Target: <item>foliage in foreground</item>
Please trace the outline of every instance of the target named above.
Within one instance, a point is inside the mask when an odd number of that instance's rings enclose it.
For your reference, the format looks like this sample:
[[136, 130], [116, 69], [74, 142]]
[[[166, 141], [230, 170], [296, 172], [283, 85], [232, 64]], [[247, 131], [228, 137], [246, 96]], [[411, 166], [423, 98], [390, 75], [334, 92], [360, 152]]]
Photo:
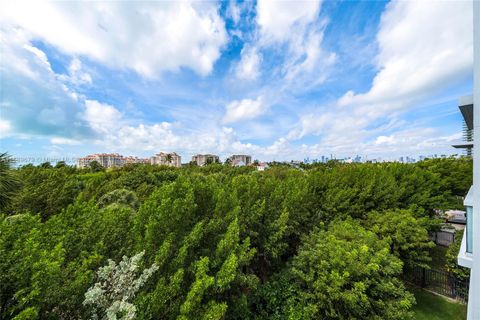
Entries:
[[261, 292], [259, 313], [266, 318], [289, 319], [410, 319], [412, 315], [410, 309], [414, 303], [413, 297], [405, 288], [397, 277], [402, 272], [402, 262], [391, 254], [388, 242], [380, 240], [374, 233], [363, 228], [355, 222], [351, 221], [333, 221], [326, 231], [322, 228], [315, 230], [304, 239], [304, 243], [285, 271], [271, 281]]
[[367, 227], [375, 233], [382, 239], [386, 240], [389, 245], [391, 253], [400, 258], [409, 267], [418, 266], [428, 268], [431, 260], [428, 251], [436, 245], [429, 239], [427, 231], [430, 223], [430, 219], [423, 217], [416, 217], [410, 210], [390, 210], [383, 212], [372, 212], [366, 221]]
[[115, 319], [127, 320], [134, 319], [136, 315], [136, 308], [131, 302], [139, 290], [158, 268], [154, 263], [150, 268], [144, 269], [141, 275], [137, 276], [140, 262], [144, 254], [143, 251], [130, 258], [124, 256], [118, 266], [113, 260], [108, 260], [108, 264], [97, 271], [97, 281], [85, 294], [85, 299], [82, 303], [87, 306], [92, 306], [92, 319], [100, 319], [117, 320]]
[[[27, 166], [7, 172], [22, 182], [20, 189], [12, 194], [0, 213], [0, 319], [83, 319], [91, 316], [91, 305], [100, 306], [98, 316], [103, 318], [115, 301], [125, 300], [129, 310], [136, 310], [136, 319], [296, 319], [300, 318], [349, 319], [408, 319], [413, 300], [398, 279], [404, 265], [428, 263], [428, 230], [435, 227], [434, 208], [456, 207], [469, 187], [469, 181], [456, 182], [454, 176], [468, 177], [471, 172], [471, 161], [464, 159], [428, 160], [414, 165], [392, 164], [315, 165], [303, 171], [276, 166], [266, 172], [256, 172], [251, 168], [234, 168], [213, 163], [206, 167], [170, 168], [141, 165], [112, 170], [79, 170], [66, 166]], [[124, 295], [128, 286], [116, 280], [107, 286], [101, 274], [114, 274], [122, 263], [138, 267], [129, 274], [130, 283], [149, 266], [158, 268], [136, 291]], [[105, 293], [115, 291], [114, 299], [90, 299], [97, 282]], [[145, 252], [141, 263], [123, 260], [123, 256], [135, 258], [138, 252]]]

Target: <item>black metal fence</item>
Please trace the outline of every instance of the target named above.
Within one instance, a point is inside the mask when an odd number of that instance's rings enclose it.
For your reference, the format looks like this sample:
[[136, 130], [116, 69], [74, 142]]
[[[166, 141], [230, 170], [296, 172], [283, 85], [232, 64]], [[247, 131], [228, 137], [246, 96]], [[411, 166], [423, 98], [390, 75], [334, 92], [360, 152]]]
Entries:
[[419, 266], [412, 268], [405, 268], [403, 276], [406, 281], [439, 294], [458, 300], [465, 303], [468, 301], [469, 283], [469, 279], [463, 280], [458, 279], [447, 272], [433, 269], [427, 269]]

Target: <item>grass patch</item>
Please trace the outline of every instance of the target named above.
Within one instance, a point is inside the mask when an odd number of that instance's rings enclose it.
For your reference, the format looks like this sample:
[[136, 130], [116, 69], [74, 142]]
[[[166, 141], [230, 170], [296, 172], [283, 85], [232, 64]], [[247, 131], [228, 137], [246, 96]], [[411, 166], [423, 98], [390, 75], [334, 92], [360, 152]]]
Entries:
[[413, 310], [415, 314], [414, 320], [465, 320], [467, 315], [467, 306], [459, 303], [453, 302], [445, 298], [438, 296], [417, 288], [410, 288], [410, 290], [415, 296], [417, 303]]

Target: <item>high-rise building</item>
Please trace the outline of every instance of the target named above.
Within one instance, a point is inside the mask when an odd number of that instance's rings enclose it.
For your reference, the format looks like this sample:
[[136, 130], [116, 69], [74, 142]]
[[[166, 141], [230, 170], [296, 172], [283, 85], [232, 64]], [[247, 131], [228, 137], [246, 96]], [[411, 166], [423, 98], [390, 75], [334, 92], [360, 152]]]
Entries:
[[210, 163], [218, 163], [219, 161], [219, 156], [211, 154], [198, 154], [193, 156], [192, 157], [192, 162], [196, 163], [199, 166], [203, 166]]
[[175, 167], [181, 167], [181, 156], [177, 154], [174, 152], [170, 153], [160, 152], [150, 158], [150, 163], [153, 165], [163, 165]]
[[474, 119], [473, 98], [472, 94], [468, 96], [464, 96], [459, 99], [459, 108], [464, 119], [463, 124], [463, 137], [464, 143], [453, 145], [453, 147], [461, 149], [465, 149], [465, 154], [471, 157], [472, 155], [473, 141], [473, 137]]

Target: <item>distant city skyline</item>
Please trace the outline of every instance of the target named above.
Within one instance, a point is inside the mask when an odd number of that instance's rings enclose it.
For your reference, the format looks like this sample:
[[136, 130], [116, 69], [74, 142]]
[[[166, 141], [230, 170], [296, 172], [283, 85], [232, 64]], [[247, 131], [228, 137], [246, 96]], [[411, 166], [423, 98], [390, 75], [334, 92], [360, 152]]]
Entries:
[[394, 159], [432, 154], [459, 154], [451, 145], [462, 140], [462, 117], [457, 107], [457, 97], [472, 93], [472, 3], [465, 1], [403, 1], [393, 2], [371, 1], [313, 1], [303, 2], [233, 1], [218, 2], [69, 2], [5, 1], [0, 4], [0, 33], [2, 56], [0, 60], [0, 149], [17, 158], [78, 158], [88, 154], [105, 152], [148, 157], [160, 150], [174, 150], [185, 160], [195, 154], [216, 153], [222, 158], [234, 154], [249, 154], [262, 161], [284, 161], [310, 159], [333, 154], [340, 158], [368, 155], [372, 158]]
[[[323, 155], [317, 158], [289, 159], [281, 160], [277, 159], [269, 160], [258, 158], [253, 155], [244, 155], [250, 157], [252, 161], [245, 163], [248, 165], [256, 161], [260, 163], [275, 162], [293, 162], [309, 164], [320, 163], [325, 163], [331, 160], [335, 160], [350, 163], [381, 162], [390, 162], [413, 163], [427, 159], [454, 157], [464, 157], [468, 155], [460, 153], [456, 154], [428, 154], [416, 156], [405, 155], [397, 157], [371, 157], [367, 155], [358, 155], [341, 157], [332, 154], [328, 155]], [[15, 161], [13, 166], [20, 166], [29, 164], [38, 165], [47, 162], [54, 164], [60, 161], [70, 165], [77, 165], [80, 159], [97, 155], [92, 153], [77, 157], [45, 157], [39, 156], [11, 157]], [[147, 163], [152, 164], [152, 158], [159, 154], [142, 157], [134, 155], [115, 154], [125, 159], [127, 163]], [[184, 158], [179, 155], [179, 164], [187, 164], [193, 162], [197, 162], [192, 158], [202, 154], [199, 154]], [[218, 159], [220, 163], [224, 163], [233, 156], [218, 156]], [[217, 155], [210, 153], [202, 155], [217, 156]], [[115, 153], [102, 152], [98, 155]], [[153, 164], [164, 164], [159, 162]], [[173, 155], [177, 152], [171, 152]]]

